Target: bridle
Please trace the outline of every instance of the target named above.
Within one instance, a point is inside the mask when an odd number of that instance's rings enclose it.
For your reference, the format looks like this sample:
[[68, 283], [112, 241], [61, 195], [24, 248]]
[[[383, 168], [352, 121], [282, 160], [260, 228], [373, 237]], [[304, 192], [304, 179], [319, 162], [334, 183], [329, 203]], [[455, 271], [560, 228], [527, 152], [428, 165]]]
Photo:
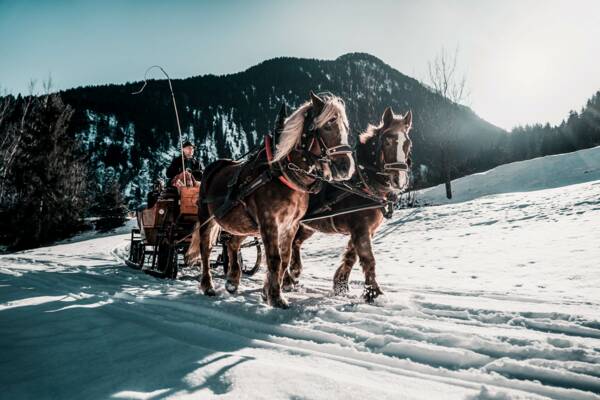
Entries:
[[[295, 150], [299, 153], [302, 161], [309, 164], [308, 170], [301, 167], [292, 161], [291, 153], [286, 158], [278, 162], [278, 169], [282, 175], [279, 177], [280, 181], [293, 190], [311, 193], [319, 192], [322, 184], [325, 180], [322, 165], [326, 163], [330, 165], [333, 157], [340, 155], [348, 155], [353, 156], [353, 150], [349, 145], [344, 144], [328, 147], [320, 134], [315, 122], [316, 116], [312, 107], [304, 113], [304, 119], [303, 130], [300, 142], [296, 145]], [[269, 136], [265, 137], [265, 143], [267, 150], [267, 158], [269, 162], [272, 157], [270, 148], [271, 146], [271, 140]], [[299, 184], [299, 179], [293, 179], [302, 177], [311, 179], [313, 183], [308, 185]], [[318, 148], [318, 154], [314, 153], [316, 145]]]
[[[331, 163], [331, 158], [336, 156], [352, 154], [353, 152], [352, 148], [347, 144], [342, 144], [330, 147], [327, 146], [322, 136], [318, 132], [315, 122], [317, 116], [315, 116], [312, 108], [305, 113], [305, 119], [302, 136], [302, 144], [300, 145], [300, 149], [305, 157], [321, 163]], [[312, 151], [315, 145], [318, 145], [319, 149], [319, 156], [316, 156]]]
[[383, 143], [385, 132], [377, 134], [377, 139], [371, 142], [371, 155], [376, 157], [375, 163], [374, 167], [370, 165], [364, 166], [364, 168], [373, 172], [379, 176], [383, 176], [388, 184], [395, 174], [399, 174], [401, 172], [409, 172], [412, 163], [410, 157], [408, 158], [406, 162], [401, 162], [396, 160], [392, 162], [388, 162], [385, 158], [385, 153], [383, 150]]
[[[352, 156], [353, 150], [351, 146], [347, 144], [342, 144], [328, 147], [315, 124], [315, 120], [318, 115], [316, 116], [312, 107], [304, 113], [304, 123], [301, 141], [295, 149], [301, 153], [303, 161], [308, 161], [311, 165], [311, 170], [307, 171], [292, 163], [288, 163], [288, 169], [292, 171], [306, 175], [321, 181], [324, 180], [322, 164], [326, 164], [331, 166], [333, 156], [348, 155]], [[313, 153], [316, 145], [318, 149], [318, 154]]]

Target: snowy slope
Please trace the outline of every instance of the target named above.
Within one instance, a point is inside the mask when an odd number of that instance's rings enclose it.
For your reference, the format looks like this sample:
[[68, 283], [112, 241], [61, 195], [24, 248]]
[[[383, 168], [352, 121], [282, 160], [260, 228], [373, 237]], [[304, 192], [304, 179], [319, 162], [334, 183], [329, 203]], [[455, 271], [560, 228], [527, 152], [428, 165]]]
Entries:
[[127, 252], [127, 235], [117, 235], [0, 256], [0, 381], [2, 398], [121, 399], [193, 398], [198, 399], [460, 399], [464, 400], [537, 399], [600, 399], [600, 218], [600, 180], [550, 189], [488, 196], [465, 202], [403, 211], [381, 228], [375, 239], [378, 279], [386, 294], [373, 307], [360, 301], [362, 274], [354, 268], [351, 297], [333, 297], [330, 291], [331, 279], [346, 238], [320, 236], [306, 243], [303, 288], [290, 295], [291, 310], [272, 310], [261, 303], [259, 293], [263, 273], [244, 279], [240, 295], [228, 296], [219, 277], [219, 296], [215, 299], [201, 296], [194, 280], [161, 281], [123, 266], [121, 258]]
[[485, 172], [471, 175], [452, 181], [453, 199], [447, 201], [444, 183], [429, 189], [423, 190], [418, 193], [418, 200], [426, 204], [439, 204], [460, 202], [492, 194], [538, 190], [591, 181], [600, 179], [600, 146], [570, 153], [547, 156], [529, 160], [505, 164]]

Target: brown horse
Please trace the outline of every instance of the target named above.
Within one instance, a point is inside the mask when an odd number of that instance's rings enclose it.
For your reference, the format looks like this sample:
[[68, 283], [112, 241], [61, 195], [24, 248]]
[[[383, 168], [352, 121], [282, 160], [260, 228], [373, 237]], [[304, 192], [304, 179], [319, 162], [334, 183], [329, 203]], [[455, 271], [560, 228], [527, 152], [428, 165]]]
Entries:
[[[408, 134], [412, 126], [412, 115], [410, 111], [404, 116], [395, 116], [389, 106], [383, 114], [380, 124], [376, 126], [370, 125], [366, 131], [360, 135], [357, 153], [358, 174], [352, 181], [364, 191], [381, 199], [383, 203], [406, 189], [409, 182], [410, 156], [412, 144]], [[365, 288], [363, 296], [367, 302], [371, 302], [382, 293], [376, 280], [375, 263], [371, 242], [372, 237], [383, 221], [384, 215], [383, 208], [373, 208], [313, 221], [301, 224], [293, 243], [293, 253], [289, 269], [285, 273], [283, 284], [284, 290], [291, 290], [297, 283], [302, 270], [300, 250], [303, 243], [317, 231], [325, 233], [351, 235], [343, 256], [341, 264], [335, 273], [333, 286], [335, 295], [346, 294], [349, 289], [349, 275], [358, 257], [365, 276]], [[328, 185], [326, 198], [341, 199], [330, 207], [332, 213], [353, 209], [369, 203], [376, 204], [356, 194], [348, 195], [341, 190]]]
[[[265, 249], [268, 269], [263, 290], [263, 298], [274, 307], [286, 308], [288, 304], [281, 293], [281, 281], [290, 259], [292, 241], [308, 205], [309, 193], [319, 191], [321, 183], [317, 177], [331, 181], [347, 181], [355, 172], [354, 160], [348, 142], [349, 128], [343, 100], [330, 94], [318, 96], [311, 92], [311, 100], [299, 107], [289, 118], [282, 120], [276, 154], [271, 157], [269, 136], [265, 138], [265, 148], [247, 162], [242, 164], [224, 160], [213, 163], [205, 171], [201, 184], [202, 190], [198, 224], [192, 240], [191, 253], [199, 251], [202, 264], [201, 288], [206, 295], [215, 295], [209, 263], [209, 254], [219, 227], [233, 235], [227, 246], [229, 264], [226, 287], [229, 292], [236, 292], [240, 284], [241, 268], [237, 255], [242, 241], [248, 236], [261, 236]], [[258, 188], [252, 189], [255, 184]]]

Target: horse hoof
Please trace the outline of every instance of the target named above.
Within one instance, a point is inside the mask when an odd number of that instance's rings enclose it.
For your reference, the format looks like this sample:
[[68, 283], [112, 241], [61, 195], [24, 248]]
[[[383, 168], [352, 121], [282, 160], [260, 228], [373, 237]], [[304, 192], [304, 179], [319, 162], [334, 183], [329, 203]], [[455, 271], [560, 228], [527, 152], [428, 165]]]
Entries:
[[295, 290], [294, 289], [298, 283], [298, 280], [293, 278], [289, 271], [286, 271], [282, 280], [282, 290], [286, 292], [291, 292], [289, 291]]
[[261, 292], [261, 297], [263, 301], [263, 302], [267, 303], [268, 298], [266, 292], [265, 288], [263, 288], [263, 290]]
[[337, 296], [346, 296], [349, 292], [349, 285], [347, 281], [339, 281], [341, 282], [336, 282], [334, 285], [334, 295]]
[[233, 283], [229, 281], [227, 281], [225, 285], [226, 290], [231, 294], [233, 294], [237, 292], [238, 288], [238, 286]]
[[284, 298], [280, 297], [277, 298], [273, 299], [271, 299], [270, 305], [275, 308], [286, 309], [290, 308], [288, 303]]
[[263, 301], [272, 307], [277, 308], [285, 309], [289, 308], [288, 302], [279, 294], [278, 295], [270, 296], [268, 294], [267, 288], [265, 287], [264, 286], [261, 292], [261, 296]]
[[296, 286], [297, 286], [298, 282], [294, 282], [294, 281], [290, 279], [286, 281], [284, 278], [284, 281], [282, 285], [282, 290], [285, 292], [290, 292], [294, 290], [295, 290]]
[[376, 298], [383, 293], [377, 286], [365, 286], [365, 288], [363, 294], [363, 299], [364, 297], [366, 303], [371, 304], [373, 304]]
[[204, 289], [204, 295], [211, 297], [212, 297], [216, 296], [216, 292], [213, 287]]

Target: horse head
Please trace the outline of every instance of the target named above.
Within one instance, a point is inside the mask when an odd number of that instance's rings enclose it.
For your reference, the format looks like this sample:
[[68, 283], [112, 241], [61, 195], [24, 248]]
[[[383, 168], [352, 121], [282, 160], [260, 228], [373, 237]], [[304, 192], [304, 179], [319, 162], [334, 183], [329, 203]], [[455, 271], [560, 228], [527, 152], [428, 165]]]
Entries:
[[388, 190], [398, 193], [404, 191], [408, 187], [411, 162], [412, 141], [409, 137], [409, 133], [412, 127], [412, 112], [408, 111], [404, 116], [394, 114], [391, 108], [387, 107], [384, 112], [378, 126], [370, 125], [364, 133], [360, 135], [361, 158], [366, 158], [367, 170], [372, 170]]
[[317, 164], [322, 174], [322, 178], [329, 181], [343, 181], [351, 178], [355, 170], [354, 160], [352, 156], [352, 150], [349, 144], [349, 130], [348, 121], [345, 110], [345, 105], [341, 98], [330, 94], [317, 95], [311, 91], [309, 100], [297, 109], [292, 115], [285, 119], [278, 142], [276, 154], [273, 161], [279, 161], [295, 150], [301, 151], [307, 160], [311, 159], [313, 164]]

